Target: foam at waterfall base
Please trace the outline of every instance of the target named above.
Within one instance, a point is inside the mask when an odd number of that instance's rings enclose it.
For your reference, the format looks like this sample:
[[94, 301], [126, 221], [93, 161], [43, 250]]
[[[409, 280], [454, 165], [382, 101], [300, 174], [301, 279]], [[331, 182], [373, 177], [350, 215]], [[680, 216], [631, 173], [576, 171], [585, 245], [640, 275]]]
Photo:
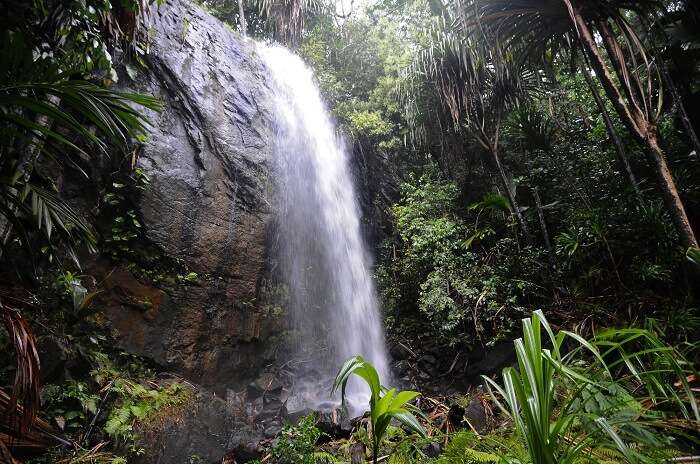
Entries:
[[[287, 410], [292, 414], [301, 411], [314, 411], [326, 413], [341, 409], [340, 391], [335, 397], [331, 397], [330, 392], [332, 383], [328, 382], [303, 380], [295, 384], [287, 401]], [[348, 416], [352, 418], [363, 415], [369, 408], [370, 392], [369, 388], [360, 380], [356, 378], [350, 378], [346, 390], [346, 407]]]

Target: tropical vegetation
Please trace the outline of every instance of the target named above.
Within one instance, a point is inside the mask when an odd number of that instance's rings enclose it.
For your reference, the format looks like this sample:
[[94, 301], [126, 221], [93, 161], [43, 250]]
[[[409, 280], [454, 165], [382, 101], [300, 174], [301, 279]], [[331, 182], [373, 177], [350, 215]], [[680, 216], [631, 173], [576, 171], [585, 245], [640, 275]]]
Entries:
[[342, 404], [345, 405], [347, 383], [352, 374], [358, 376], [366, 383], [370, 390], [369, 406], [372, 441], [372, 456], [373, 464], [377, 463], [379, 447], [386, 434], [392, 420], [396, 420], [418, 434], [424, 436], [425, 431], [407, 405], [421, 394], [414, 391], [399, 391], [395, 388], [389, 389], [381, 385], [379, 376], [373, 365], [359, 355], [350, 359], [340, 368], [333, 385], [332, 394], [340, 387]]
[[[386, 0], [325, 2], [318, 0], [202, 0], [196, 3], [244, 38], [285, 42], [309, 63], [348, 146], [355, 171], [368, 179], [362, 190], [364, 231], [376, 244], [375, 276], [390, 345], [400, 358], [395, 378], [383, 380], [360, 352], [341, 367], [331, 389], [345, 403], [347, 382], [362, 380], [369, 392], [366, 416], [356, 419], [346, 437], [328, 436], [317, 413], [283, 424], [261, 452], [261, 461], [296, 464], [372, 461], [393, 464], [692, 462], [700, 453], [697, 368], [700, 325], [700, 137], [700, 7], [691, 0]], [[124, 91], [124, 83], [149, 70], [149, 17], [171, 2], [136, 0], [6, 1], [0, 21], [0, 292], [0, 461], [14, 463], [30, 455], [34, 462], [129, 462], [145, 453], [143, 437], [188, 411], [197, 394], [193, 385], [146, 359], [115, 347], [99, 298], [103, 283], [83, 269], [91, 258], [125, 264], [132, 275], [159, 288], [173, 281], [187, 290], [200, 279], [181, 259], [165, 257], [145, 236], [136, 203], [151, 181], [137, 162], [162, 105], [154, 96]], [[54, 353], [77, 361], [61, 375], [50, 376], [38, 353], [46, 343]], [[506, 347], [514, 356], [485, 373], [473, 372], [474, 358]], [[486, 418], [484, 427], [475, 427], [461, 411], [476, 405]], [[384, 380], [407, 390], [385, 387]]]

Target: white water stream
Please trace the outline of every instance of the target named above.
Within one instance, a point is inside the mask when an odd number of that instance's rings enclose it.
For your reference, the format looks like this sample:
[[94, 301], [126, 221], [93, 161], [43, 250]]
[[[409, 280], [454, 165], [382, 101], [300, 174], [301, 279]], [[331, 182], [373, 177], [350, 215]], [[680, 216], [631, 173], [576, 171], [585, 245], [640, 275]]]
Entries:
[[[297, 56], [281, 46], [258, 44], [258, 51], [270, 72], [275, 114], [275, 152], [278, 187], [280, 191], [279, 247], [282, 276], [288, 288], [289, 309], [298, 352], [293, 355], [310, 363], [307, 375], [297, 385], [295, 394], [301, 407], [316, 407], [329, 399], [329, 382], [346, 358], [359, 354], [372, 362], [377, 369], [383, 382], [390, 381], [384, 335], [374, 284], [369, 271], [370, 260], [361, 233], [360, 216], [344, 141], [339, 136], [322, 99], [311, 69]], [[366, 401], [367, 391], [361, 383], [355, 382], [348, 385], [348, 397], [358, 406]]]

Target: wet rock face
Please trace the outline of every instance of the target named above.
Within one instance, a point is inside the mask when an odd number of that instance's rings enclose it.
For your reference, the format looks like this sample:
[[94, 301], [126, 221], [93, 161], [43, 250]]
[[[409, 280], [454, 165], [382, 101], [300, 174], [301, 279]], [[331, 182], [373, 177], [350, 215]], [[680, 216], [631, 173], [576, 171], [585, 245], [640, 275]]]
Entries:
[[261, 434], [242, 418], [239, 409], [243, 406], [239, 399], [230, 395], [225, 400], [204, 390], [197, 394], [181, 415], [176, 417], [170, 416], [163, 418], [162, 423], [157, 424], [156, 430], [138, 430], [141, 439], [139, 445], [145, 449], [145, 454], [135, 458], [134, 462], [138, 464], [152, 464], [211, 463], [234, 462], [243, 463], [262, 456], [257, 445]]
[[244, 43], [222, 23], [186, 0], [168, 0], [158, 8], [153, 5], [150, 32], [152, 42], [147, 72], [131, 81], [125, 75], [119, 84], [129, 90], [157, 96], [163, 103], [163, 112], [149, 114], [151, 125], [148, 141], [139, 155], [138, 164], [151, 180], [138, 205], [147, 238], [171, 257], [183, 260], [188, 269], [198, 274], [198, 281], [191, 285], [178, 285], [164, 291], [137, 282], [124, 271], [107, 274], [110, 296], [106, 311], [124, 349], [150, 357], [163, 366], [224, 395], [226, 389], [245, 385], [267, 361], [267, 339], [274, 333], [273, 323], [265, 318], [258, 302], [265, 273], [267, 230], [271, 219], [269, 167], [271, 163], [270, 129], [265, 72], [251, 44]]
[[388, 153], [377, 147], [368, 147], [366, 141], [355, 141], [351, 148], [350, 155], [350, 164], [354, 177], [362, 219], [361, 223], [364, 237], [371, 249], [378, 251], [382, 242], [391, 235], [393, 226], [393, 219], [390, 212], [391, 206], [400, 199], [399, 186], [401, 182], [400, 169], [395, 159], [391, 159]]

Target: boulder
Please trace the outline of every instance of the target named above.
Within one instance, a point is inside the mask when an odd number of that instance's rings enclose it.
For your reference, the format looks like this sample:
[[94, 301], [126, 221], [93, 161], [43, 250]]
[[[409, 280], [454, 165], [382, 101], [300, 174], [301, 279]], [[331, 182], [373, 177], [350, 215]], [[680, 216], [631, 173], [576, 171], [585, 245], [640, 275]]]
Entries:
[[465, 372], [465, 377], [474, 384], [480, 383], [480, 375], [489, 375], [499, 372], [505, 367], [515, 363], [515, 353], [512, 341], [501, 341], [492, 346], [472, 350], [469, 354], [469, 362]]
[[271, 128], [266, 72], [251, 42], [245, 41], [197, 5], [186, 0], [168, 0], [159, 5], [152, 3], [150, 33], [152, 43], [147, 68], [132, 81], [126, 73], [119, 78], [120, 89], [157, 96], [163, 104], [162, 113], [148, 112], [150, 124], [148, 138], [138, 156], [138, 165], [151, 180], [137, 204], [145, 236], [164, 256], [179, 260], [198, 277], [187, 282], [157, 287], [139, 280], [125, 267], [97, 261], [90, 272], [106, 284], [102, 304], [116, 334], [119, 346], [127, 351], [152, 358], [163, 367], [224, 396], [227, 388], [244, 388], [274, 356], [273, 339], [279, 332], [279, 322], [264, 309], [264, 286], [267, 274], [267, 245], [272, 219], [270, 169], [272, 163]]
[[37, 349], [41, 368], [40, 372], [41, 380], [41, 384], [53, 383], [60, 384], [65, 380], [66, 372], [66, 365], [70, 357], [70, 354], [67, 346], [60, 338], [53, 336], [47, 336], [39, 338]]
[[462, 428], [463, 424], [465, 409], [460, 405], [454, 402], [449, 408], [447, 417], [451, 425], [456, 428]]
[[352, 420], [343, 420], [339, 410], [335, 410], [330, 412], [322, 412], [318, 413], [318, 419], [316, 425], [319, 430], [324, 434], [326, 438], [333, 440], [338, 439], [346, 439], [351, 436], [352, 428]]
[[435, 458], [439, 456], [442, 450], [441, 445], [437, 442], [432, 442], [422, 448], [422, 452], [429, 458]]
[[[140, 445], [146, 452], [135, 461], [142, 464], [159, 463], [184, 463], [193, 462], [218, 463], [231, 458], [230, 451], [238, 449], [241, 444], [255, 443], [261, 439], [261, 433], [241, 416], [240, 405], [232, 398], [224, 399], [209, 391], [200, 390], [186, 407], [182, 408], [178, 416], [170, 415], [163, 417], [159, 424], [147, 424], [148, 428], [136, 431], [142, 436]], [[236, 462], [247, 462], [242, 458]]]
[[489, 426], [485, 408], [479, 396], [472, 398], [464, 411], [464, 418], [477, 432], [481, 433], [488, 430]]
[[248, 385], [247, 390], [249, 398], [253, 399], [263, 395], [263, 394], [274, 395], [279, 395], [283, 388], [283, 386], [279, 379], [273, 374], [268, 372], [264, 372], [254, 381]]
[[447, 418], [452, 426], [456, 428], [461, 428], [470, 427], [480, 433], [487, 431], [489, 428], [489, 423], [481, 394], [477, 394], [471, 398], [466, 408], [456, 403], [450, 405]]
[[239, 444], [232, 450], [227, 453], [224, 458], [224, 464], [228, 463], [243, 464], [252, 461], [260, 460], [263, 457], [264, 451], [258, 444], [255, 443]]

